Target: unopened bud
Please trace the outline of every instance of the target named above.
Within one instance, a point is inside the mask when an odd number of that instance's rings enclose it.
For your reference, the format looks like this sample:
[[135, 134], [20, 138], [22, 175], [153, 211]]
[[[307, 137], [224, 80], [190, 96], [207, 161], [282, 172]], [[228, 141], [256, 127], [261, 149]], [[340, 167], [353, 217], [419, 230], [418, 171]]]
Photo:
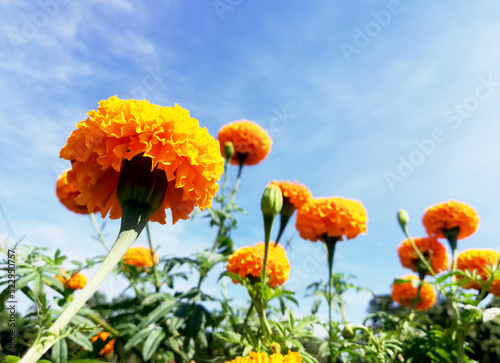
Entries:
[[227, 160], [231, 160], [234, 154], [234, 147], [232, 142], [229, 141], [225, 143], [223, 147], [223, 153]]
[[281, 190], [277, 185], [271, 184], [266, 187], [261, 200], [261, 209], [263, 214], [269, 216], [274, 216], [280, 213], [283, 205], [283, 198]]
[[400, 225], [403, 229], [405, 228], [409, 221], [409, 216], [407, 212], [403, 209], [402, 209], [398, 211], [398, 221]]
[[346, 323], [344, 328], [342, 332], [342, 337], [345, 339], [351, 339], [355, 336], [355, 332], [351, 324], [347, 323]]

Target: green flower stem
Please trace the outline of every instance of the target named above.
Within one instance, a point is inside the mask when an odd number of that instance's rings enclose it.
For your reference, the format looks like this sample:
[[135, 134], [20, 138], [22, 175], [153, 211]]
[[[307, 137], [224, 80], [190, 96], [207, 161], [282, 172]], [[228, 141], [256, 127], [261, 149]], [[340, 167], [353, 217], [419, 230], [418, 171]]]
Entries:
[[153, 262], [152, 268], [155, 284], [155, 289], [157, 293], [160, 291], [160, 285], [161, 287], [160, 279], [157, 267], [157, 264], [154, 257], [154, 252], [152, 243], [152, 239], [150, 230], [150, 226], [149, 221], [146, 225], [146, 229], [148, 242], [152, 259], [152, 264]]
[[243, 324], [243, 326], [246, 326], [249, 318], [254, 307], [254, 304], [253, 299], [251, 303], [251, 304], [246, 314]]
[[52, 326], [47, 331], [43, 340], [36, 343], [31, 347], [19, 363], [34, 363], [54, 344], [58, 341], [58, 337], [100, 285], [121, 259], [137, 238], [140, 233], [144, 228], [149, 218], [154, 211], [148, 206], [132, 203], [122, 207], [122, 215], [120, 232], [114, 245], [102, 264], [96, 273], [84, 288], [66, 308]]
[[268, 340], [272, 335], [272, 330], [267, 319], [266, 313], [265, 312], [267, 303], [263, 298], [261, 293], [258, 293], [258, 296], [252, 298], [253, 304], [254, 305], [259, 317], [260, 322], [262, 331], [264, 336], [264, 340]]
[[339, 239], [338, 237], [330, 237], [325, 235], [323, 239], [324, 241], [327, 255], [328, 267], [328, 274], [329, 272], [328, 281], [328, 287], [327, 298], [328, 304], [329, 322], [330, 358], [330, 362], [333, 363], [335, 362], [334, 357], [334, 348], [331, 343], [334, 339], [333, 319], [332, 315], [333, 295], [333, 266], [334, 256], [336, 244]]
[[110, 326], [108, 323], [96, 316], [91, 314], [86, 314], [87, 317], [95, 323], [100, 326], [106, 331], [112, 334], [113, 336], [118, 337], [120, 334], [117, 330]]
[[270, 236], [274, 219], [274, 215], [264, 214], [264, 221], [265, 237], [264, 244], [265, 242], [265, 247], [263, 263], [261, 271], [261, 281], [262, 291], [264, 291], [267, 280], [267, 268], [268, 256], [270, 240]]
[[91, 221], [94, 228], [97, 233], [99, 242], [103, 245], [106, 250], [107, 251], [109, 252], [110, 250], [106, 243], [98, 226], [96, 222], [95, 217], [93, 213], [88, 213]]
[[413, 239], [409, 234], [405, 225], [404, 227], [402, 227], [404, 233], [412, 246], [418, 257], [420, 261], [425, 267], [432, 275], [436, 279], [436, 275], [432, 267], [429, 263], [428, 261], [418, 248], [415, 243]]

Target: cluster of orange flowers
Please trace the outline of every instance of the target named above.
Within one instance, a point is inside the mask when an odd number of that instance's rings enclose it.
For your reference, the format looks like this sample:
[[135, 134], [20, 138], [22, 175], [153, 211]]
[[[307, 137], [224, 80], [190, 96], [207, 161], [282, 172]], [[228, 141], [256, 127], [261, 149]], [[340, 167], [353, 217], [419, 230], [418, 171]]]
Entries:
[[56, 275], [55, 277], [64, 284], [67, 289], [73, 290], [77, 290], [82, 289], [86, 286], [87, 282], [87, 280], [86, 276], [82, 274], [77, 272], [75, 273], [70, 277], [69, 278], [63, 275], [69, 275], [67, 271], [65, 270], [61, 270], [62, 275]]
[[299, 353], [290, 351], [285, 356], [280, 353], [276, 353], [269, 355], [267, 353], [251, 351], [247, 357], [241, 358], [241, 357], [225, 362], [228, 363], [302, 363], [302, 358]]
[[[500, 253], [496, 251], [488, 249], [468, 249], [459, 254], [457, 261], [457, 270], [467, 271], [471, 273], [476, 272], [479, 279], [486, 283], [491, 277], [492, 270], [498, 267], [500, 260]], [[492, 293], [495, 296], [500, 296], [500, 278], [494, 279], [488, 289], [488, 292]], [[461, 276], [457, 276], [458, 279], [466, 279], [467, 282], [463, 285], [464, 288], [481, 290], [481, 285], [477, 282], [470, 280]]]
[[[101, 350], [99, 353], [100, 356], [108, 357], [110, 355], [114, 352], [114, 346], [116, 339], [115, 337], [108, 342], [106, 344]], [[92, 343], [96, 342], [99, 339], [103, 340], [101, 341], [106, 341], [109, 337], [110, 333], [108, 332], [100, 332], [95, 336], [91, 338], [90, 339]]]
[[[427, 310], [435, 304], [437, 296], [434, 288], [414, 275], [409, 274], [398, 278], [401, 280], [406, 280], [407, 282], [400, 283], [396, 282], [392, 285], [392, 291], [391, 296], [392, 300], [409, 308], [413, 307], [417, 310]], [[421, 284], [420, 289], [420, 293], [418, 290], [418, 285]], [[417, 298], [418, 291], [419, 293]]]
[[[262, 241], [253, 246], [243, 247], [234, 252], [228, 259], [227, 272], [239, 274], [243, 279], [247, 277], [257, 280], [260, 278], [263, 263], [265, 246]], [[272, 241], [269, 245], [267, 268], [266, 272], [269, 277], [268, 283], [273, 289], [278, 285], [283, 285], [289, 276], [290, 269], [290, 265], [284, 249], [281, 245], [275, 245]], [[233, 283], [238, 283], [234, 279]]]
[[[138, 247], [133, 247], [128, 250], [122, 258], [125, 264], [133, 265], [139, 268], [152, 267], [153, 265], [153, 260], [150, 247]], [[154, 253], [154, 258], [155, 264], [158, 264], [159, 260], [156, 253]]]

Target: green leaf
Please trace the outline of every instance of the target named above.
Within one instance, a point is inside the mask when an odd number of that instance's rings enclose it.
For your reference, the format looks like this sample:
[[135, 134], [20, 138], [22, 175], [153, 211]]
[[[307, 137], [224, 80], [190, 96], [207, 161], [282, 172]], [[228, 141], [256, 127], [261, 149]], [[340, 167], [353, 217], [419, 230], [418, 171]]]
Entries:
[[27, 286], [28, 283], [32, 281], [38, 276], [38, 272], [35, 271], [23, 277], [17, 281], [16, 282], [16, 290], [19, 290], [26, 286]]
[[205, 312], [202, 306], [198, 305], [194, 305], [192, 309], [192, 313], [187, 321], [186, 328], [186, 336], [189, 338], [195, 338], [202, 325], [205, 321]]
[[131, 337], [127, 342], [124, 347], [124, 350], [127, 351], [134, 347], [147, 337], [152, 329], [148, 328], [145, 328], [140, 331], [136, 334]]
[[61, 281], [54, 277], [49, 275], [43, 275], [42, 278], [43, 282], [59, 292], [63, 293], [65, 288]]
[[145, 361], [147, 361], [151, 358], [158, 348], [162, 340], [166, 338], [166, 333], [162, 330], [152, 330], [150, 334], [148, 336], [144, 344], [142, 351], [143, 357]]
[[[81, 359], [77, 360], [73, 360], [66, 362], [69, 363], [102, 363], [102, 361], [95, 360], [91, 359]], [[41, 362], [40, 360], [39, 363]]]
[[242, 357], [246, 357], [253, 349], [254, 347], [251, 345], [247, 345], [243, 351], [242, 356]]
[[168, 297], [168, 295], [166, 295], [163, 293], [156, 293], [149, 295], [142, 301], [141, 305], [144, 306], [151, 305], [159, 301], [165, 301]]
[[3, 363], [16, 363], [20, 361], [21, 359], [20, 357], [12, 356], [8, 355], [10, 356], [7, 356], [5, 360], [4, 359]]
[[67, 361], [68, 357], [68, 350], [66, 342], [63, 338], [54, 344], [52, 348], [51, 355], [51, 359], [53, 363], [63, 363]]
[[171, 300], [165, 302], [153, 310], [140, 325], [139, 328], [144, 328], [148, 326], [153, 323], [155, 323], [160, 319], [166, 319], [166, 316], [168, 312], [170, 312], [177, 303], [177, 301], [175, 300]]
[[317, 299], [314, 303], [312, 307], [311, 313], [314, 315], [317, 313], [322, 300], [321, 299]]
[[89, 338], [88, 338], [83, 334], [80, 332], [76, 332], [72, 334], [67, 337], [71, 340], [88, 351], [93, 351], [93, 346]]

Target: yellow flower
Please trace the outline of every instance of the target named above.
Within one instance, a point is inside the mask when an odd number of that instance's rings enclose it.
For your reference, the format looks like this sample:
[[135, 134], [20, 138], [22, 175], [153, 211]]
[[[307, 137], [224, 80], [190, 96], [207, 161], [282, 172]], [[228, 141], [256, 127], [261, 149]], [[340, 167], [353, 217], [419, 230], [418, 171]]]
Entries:
[[349, 199], [338, 197], [332, 197], [328, 198], [313, 198], [307, 201], [298, 211], [296, 219], [296, 227], [301, 237], [313, 241], [323, 240], [324, 236], [343, 238], [351, 239], [366, 232], [368, 219], [367, 214], [361, 202]]
[[[133, 247], [128, 250], [122, 258], [126, 264], [133, 265], [139, 268], [149, 267], [153, 267], [153, 260], [151, 256], [151, 249], [148, 247], [144, 247], [138, 246], [140, 247]], [[158, 264], [159, 260], [157, 255], [158, 254], [154, 253], [155, 264]]]
[[121, 218], [122, 211], [116, 195], [118, 181], [125, 160], [129, 161], [138, 156], [151, 159], [151, 171], [160, 170], [164, 172], [168, 183], [166, 195], [159, 209], [152, 214], [150, 220], [164, 224], [166, 220], [165, 209], [171, 208], [173, 224], [180, 219], [188, 219], [195, 206], [204, 209], [210, 207], [212, 198], [218, 190], [217, 182], [222, 174], [224, 161], [221, 155], [218, 142], [210, 135], [206, 129], [199, 126], [198, 121], [190, 116], [188, 111], [177, 105], [173, 107], [160, 107], [145, 101], [125, 100], [113, 97], [100, 102], [97, 110], [90, 111], [86, 120], [79, 122], [61, 151], [60, 156], [72, 162], [72, 167], [67, 176], [69, 184], [77, 184], [80, 195], [75, 199], [78, 204], [87, 206], [90, 213], [100, 209], [103, 218], [109, 213], [111, 219]]
[[417, 297], [419, 278], [412, 275], [406, 275], [399, 278], [401, 280], [408, 280], [407, 282], [401, 283], [394, 283], [392, 286], [392, 291], [391, 296], [392, 300], [409, 308], [412, 308], [412, 303], [416, 302], [415, 309], [420, 311], [427, 310], [435, 304], [437, 296], [433, 287], [424, 281], [421, 288], [418, 298]]
[[259, 125], [252, 121], [241, 120], [239, 121], [235, 121], [223, 126], [219, 131], [217, 139], [219, 140], [222, 154], [224, 151], [224, 145], [228, 142], [232, 142], [234, 149], [234, 154], [231, 159], [231, 164], [239, 165], [240, 160], [244, 160], [244, 165], [254, 165], [259, 163], [267, 157], [271, 150], [272, 142], [267, 132]]
[[464, 203], [451, 200], [448, 202], [437, 204], [426, 209], [423, 218], [423, 223], [429, 235], [433, 235], [439, 238], [446, 238], [442, 231], [455, 228], [459, 228], [459, 233], [457, 239], [462, 239], [471, 235], [477, 230], [479, 222], [479, 218], [475, 210], [470, 206]]
[[68, 272], [65, 270], [61, 270], [63, 275], [58, 275], [54, 276], [64, 284], [67, 289], [73, 290], [77, 290], [82, 289], [86, 286], [87, 282], [87, 280], [86, 276], [82, 274], [77, 272], [73, 274], [70, 278], [65, 277], [64, 275], [68, 275]]
[[241, 358], [236, 358], [230, 361], [226, 361], [225, 363], [302, 363], [302, 358], [298, 352], [292, 352], [289, 350], [287, 355], [283, 355], [280, 353], [276, 353], [269, 355], [267, 353], [251, 351], [247, 357]]

